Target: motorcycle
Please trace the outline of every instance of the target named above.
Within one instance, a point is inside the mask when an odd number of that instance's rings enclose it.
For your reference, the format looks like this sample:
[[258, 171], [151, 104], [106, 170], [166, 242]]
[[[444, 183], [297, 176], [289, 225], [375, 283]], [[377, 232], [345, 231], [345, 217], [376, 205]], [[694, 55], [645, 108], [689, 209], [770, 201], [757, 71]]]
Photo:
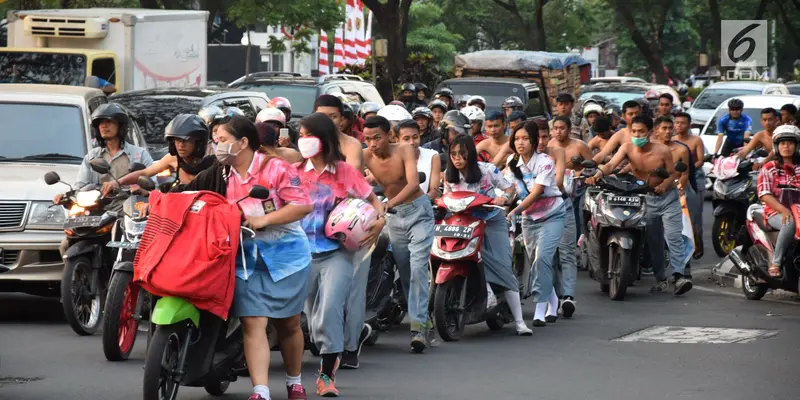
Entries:
[[[68, 210], [68, 218], [63, 226], [68, 242], [68, 247], [64, 256], [65, 266], [61, 284], [61, 301], [65, 316], [71, 327], [78, 335], [85, 336], [94, 334], [102, 322], [104, 304], [108, 280], [111, 272], [109, 267], [113, 262], [112, 252], [106, 249], [105, 244], [110, 241], [119, 215], [113, 204], [124, 199], [125, 194], [111, 197], [102, 197], [98, 185], [90, 184], [76, 190], [61, 180], [57, 172], [51, 171], [45, 174], [44, 179], [48, 185], [62, 183], [70, 187], [58, 205]], [[91, 169], [101, 175], [109, 174], [110, 166], [105, 160], [95, 159], [90, 162]]]
[[[225, 393], [231, 382], [248, 373], [244, 355], [244, 348], [240, 322], [238, 318], [231, 318], [224, 320], [205, 311], [201, 311], [184, 299], [176, 297], [162, 297], [155, 301], [151, 316], [151, 325], [155, 326], [151, 333], [144, 365], [143, 394], [144, 400], [175, 400], [180, 386], [203, 387], [210, 395], [219, 396]], [[263, 200], [269, 198], [269, 190], [261, 186], [252, 186], [247, 197]], [[252, 239], [256, 233], [245, 227], [241, 227], [243, 233], [247, 233]]]
[[[505, 210], [501, 207], [492, 205], [493, 198], [472, 192], [451, 192], [436, 201], [436, 208], [448, 210], [451, 214], [435, 225], [434, 232], [434, 243], [431, 250], [431, 256], [435, 263], [435, 290], [433, 306], [434, 325], [444, 341], [459, 341], [466, 325], [485, 322], [490, 329], [498, 330], [508, 323], [514, 321], [510, 308], [502, 296], [497, 299], [497, 305], [487, 310], [487, 284], [480, 254], [486, 222], [472, 215], [472, 211], [480, 209]], [[495, 292], [502, 292], [503, 288], [492, 287]]]
[[769, 289], [780, 289], [798, 293], [800, 284], [800, 248], [796, 245], [800, 238], [800, 195], [800, 188], [780, 184], [784, 199], [780, 199], [782, 204], [790, 204], [796, 227], [793, 244], [786, 254], [782, 268], [782, 276], [778, 278], [772, 277], [768, 274], [768, 267], [770, 263], [779, 231], [772, 228], [765, 220], [764, 207], [759, 203], [751, 205], [747, 211], [746, 228], [749, 234], [741, 246], [732, 250], [728, 257], [741, 274], [742, 289], [746, 298], [750, 300], [760, 300]]

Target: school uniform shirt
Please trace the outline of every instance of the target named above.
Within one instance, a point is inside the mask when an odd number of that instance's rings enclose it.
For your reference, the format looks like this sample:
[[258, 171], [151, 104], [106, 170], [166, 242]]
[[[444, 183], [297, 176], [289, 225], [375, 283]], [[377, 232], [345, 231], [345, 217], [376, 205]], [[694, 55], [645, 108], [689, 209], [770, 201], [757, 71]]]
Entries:
[[372, 187], [358, 170], [345, 162], [339, 161], [334, 165], [328, 165], [321, 173], [317, 172], [311, 161], [307, 160], [296, 164], [302, 184], [308, 191], [314, 207], [312, 212], [301, 221], [302, 228], [308, 238], [312, 253], [323, 253], [339, 249], [341, 244], [333, 239], [328, 238], [325, 234], [324, 229], [328, 216], [339, 200], [350, 197], [366, 200], [372, 192]]
[[[445, 178], [444, 189], [445, 194], [458, 191], [465, 191], [477, 193], [493, 198], [497, 198], [493, 189], [505, 190], [512, 187], [512, 183], [507, 180], [496, 166], [490, 163], [482, 162], [477, 162], [481, 173], [481, 177], [479, 181], [475, 183], [467, 183], [463, 174], [459, 173], [459, 181], [455, 183], [448, 182]], [[499, 208], [485, 214], [479, 210], [474, 211], [473, 215], [478, 218], [485, 219], [491, 218], [495, 213], [500, 211]]]
[[[563, 201], [562, 194], [557, 185], [554, 160], [546, 154], [536, 152], [526, 164], [521, 157], [516, 163], [522, 174], [522, 180], [518, 179], [509, 168], [505, 171], [505, 179], [515, 182], [519, 198], [523, 199], [529, 195], [533, 190], [536, 184], [544, 186], [544, 191], [532, 205], [522, 212], [522, 214], [536, 220], [547, 218], [549, 216], [562, 205]], [[507, 164], [513, 162], [514, 155], [510, 155], [507, 160]]]

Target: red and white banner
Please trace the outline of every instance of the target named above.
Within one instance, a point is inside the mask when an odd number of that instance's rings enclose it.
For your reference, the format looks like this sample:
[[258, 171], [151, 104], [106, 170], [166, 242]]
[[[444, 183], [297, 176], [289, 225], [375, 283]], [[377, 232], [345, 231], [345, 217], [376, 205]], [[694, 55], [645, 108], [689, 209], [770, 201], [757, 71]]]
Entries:
[[342, 27], [336, 29], [336, 32], [334, 50], [334, 63], [332, 73], [338, 73], [339, 70], [344, 68], [345, 64], [345, 59], [344, 32]]
[[357, 62], [358, 57], [356, 45], [356, 19], [357, 17], [356, 0], [347, 0], [346, 7], [345, 35], [344, 42], [345, 64], [353, 64]]
[[330, 74], [329, 58], [328, 45], [328, 37], [326, 31], [322, 30], [321, 29], [319, 37], [320, 41], [319, 48], [319, 74], [322, 75]]
[[361, 66], [365, 65], [365, 62], [369, 55], [366, 51], [365, 31], [366, 27], [364, 21], [364, 9], [362, 0], [356, 0], [356, 18], [355, 22], [356, 36], [356, 45], [357, 59], [356, 64]]

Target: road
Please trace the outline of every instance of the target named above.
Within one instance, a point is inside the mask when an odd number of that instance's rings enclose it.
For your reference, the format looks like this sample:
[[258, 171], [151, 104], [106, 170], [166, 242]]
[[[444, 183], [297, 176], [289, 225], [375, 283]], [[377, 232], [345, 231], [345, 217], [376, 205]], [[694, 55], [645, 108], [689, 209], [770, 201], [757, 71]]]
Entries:
[[[361, 370], [338, 372], [337, 384], [344, 397], [354, 399], [520, 399], [524, 398], [614, 400], [640, 399], [657, 400], [689, 399], [706, 400], [797, 399], [800, 389], [794, 376], [800, 367], [800, 306], [787, 301], [748, 301], [731, 288], [721, 288], [709, 281], [708, 263], [695, 265], [696, 288], [683, 297], [648, 293], [651, 276], [635, 285], [624, 302], [613, 302], [600, 292], [597, 284], [581, 271], [577, 289], [578, 311], [572, 320], [561, 320], [544, 328], [536, 328], [533, 337], [516, 337], [511, 327], [492, 333], [482, 324], [469, 327], [463, 340], [456, 343], [444, 343], [422, 355], [409, 354], [407, 324], [381, 336], [375, 346], [364, 348]], [[140, 399], [145, 338], [142, 333], [129, 362], [111, 363], [104, 360], [99, 336], [77, 337], [64, 322], [58, 300], [19, 295], [1, 295], [0, 300], [0, 399]], [[274, 399], [286, 399], [279, 353], [273, 351], [271, 387]], [[312, 390], [318, 361], [307, 352], [302, 377], [307, 388]], [[247, 379], [232, 384], [225, 399], [247, 399], [250, 389]], [[211, 399], [202, 389], [182, 388], [179, 399]], [[528, 323], [533, 317], [532, 303], [527, 300], [523, 306]], [[708, 249], [704, 258], [714, 260], [713, 250]]]

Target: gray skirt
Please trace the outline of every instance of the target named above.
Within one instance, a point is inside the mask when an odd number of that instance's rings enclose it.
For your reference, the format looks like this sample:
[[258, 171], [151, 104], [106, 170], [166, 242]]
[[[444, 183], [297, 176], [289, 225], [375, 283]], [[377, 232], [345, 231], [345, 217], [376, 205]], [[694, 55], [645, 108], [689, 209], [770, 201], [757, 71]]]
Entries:
[[310, 265], [303, 269], [277, 282], [273, 281], [268, 269], [262, 259], [258, 256], [258, 263], [254, 269], [254, 273], [245, 280], [237, 277], [231, 314], [235, 317], [249, 317], [254, 316], [281, 319], [295, 316], [302, 312], [308, 292], [308, 286], [311, 270]]
[[508, 290], [519, 291], [519, 284], [512, 267], [512, 248], [508, 238], [508, 227], [504, 212], [497, 211], [495, 215], [486, 220], [486, 225], [481, 255], [484, 264], [484, 268], [487, 282], [498, 285]]

